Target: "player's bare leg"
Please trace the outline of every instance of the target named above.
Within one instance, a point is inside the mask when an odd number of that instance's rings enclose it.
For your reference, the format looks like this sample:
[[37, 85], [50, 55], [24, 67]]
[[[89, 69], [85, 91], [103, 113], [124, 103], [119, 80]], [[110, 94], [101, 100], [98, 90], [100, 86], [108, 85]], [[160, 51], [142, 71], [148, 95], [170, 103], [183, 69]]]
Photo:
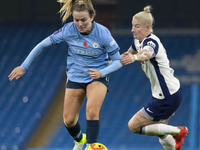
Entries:
[[81, 128], [78, 122], [78, 120], [80, 109], [84, 99], [85, 95], [85, 91], [82, 89], [70, 89], [66, 88], [65, 95], [64, 105], [63, 116], [65, 125], [67, 129], [70, 134], [74, 139], [74, 143], [75, 143], [73, 150], [82, 150], [83, 147], [86, 142], [86, 135], [81, 132]]
[[[180, 127], [173, 126], [167, 125], [167, 123], [169, 119], [164, 122], [154, 121], [153, 121], [148, 118], [143, 114], [142, 110], [140, 110], [131, 118], [128, 124], [130, 130], [134, 133], [144, 134], [150, 136], [158, 136], [160, 137], [159, 140], [163, 147], [168, 150], [174, 150], [176, 146], [176, 150], [178, 150], [177, 147], [180, 148], [182, 145], [184, 140], [185, 134], [186, 136], [186, 131], [188, 132], [184, 126], [185, 130], [183, 131], [181, 131]], [[178, 140], [177, 141], [176, 139], [180, 139]], [[167, 135], [172, 135], [170, 136]], [[175, 143], [175, 139], [176, 141]], [[180, 142], [177, 142], [178, 141]]]
[[87, 87], [86, 92], [87, 90], [87, 101], [86, 108], [87, 126], [86, 132], [87, 136], [87, 145], [93, 143], [97, 142], [97, 140], [99, 133], [99, 113], [104, 100], [105, 96], [107, 92], [107, 88], [103, 83], [97, 81], [90, 83]]

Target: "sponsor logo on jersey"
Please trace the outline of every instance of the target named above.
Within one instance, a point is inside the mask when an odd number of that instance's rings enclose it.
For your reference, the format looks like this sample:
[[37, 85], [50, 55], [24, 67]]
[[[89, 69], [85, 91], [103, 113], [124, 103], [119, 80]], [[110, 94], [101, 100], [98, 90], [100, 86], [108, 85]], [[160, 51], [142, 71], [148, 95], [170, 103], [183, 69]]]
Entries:
[[96, 42], [94, 42], [93, 45], [94, 48], [98, 48], [99, 46], [100, 45]]
[[150, 41], [146, 43], [148, 44], [146, 45], [148, 45], [154, 48], [156, 47], [156, 44], [154, 42]]
[[98, 52], [96, 51], [89, 51], [78, 49], [73, 48], [72, 51], [77, 54], [85, 55], [90, 56], [97, 56], [98, 54]]
[[87, 41], [83, 41], [83, 46], [86, 47], [88, 46], [88, 42]]

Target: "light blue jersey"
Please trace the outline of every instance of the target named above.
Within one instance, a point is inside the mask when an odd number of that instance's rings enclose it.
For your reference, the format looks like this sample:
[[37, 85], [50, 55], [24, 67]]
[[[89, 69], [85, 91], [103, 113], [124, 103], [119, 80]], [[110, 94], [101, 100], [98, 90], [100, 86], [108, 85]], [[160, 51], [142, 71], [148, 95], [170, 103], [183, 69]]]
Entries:
[[76, 26], [73, 22], [72, 22], [65, 24], [61, 29], [53, 33], [50, 37], [53, 43], [56, 44], [63, 42], [67, 43], [69, 47], [68, 49], [67, 64], [67, 75], [68, 79], [74, 82], [85, 83], [89, 82], [92, 80], [88, 73], [89, 72], [87, 68], [100, 70], [108, 66], [109, 65], [108, 56], [110, 56], [118, 52], [119, 51], [119, 47], [111, 35], [109, 30], [105, 27], [95, 22], [93, 22], [93, 27], [91, 31], [88, 35], [82, 35], [78, 30]]
[[[123, 66], [120, 62], [121, 57], [119, 51], [119, 47], [111, 35], [109, 30], [105, 27], [93, 21], [93, 27], [91, 31], [88, 35], [81, 35], [76, 26], [73, 22], [71, 22], [66, 24], [59, 30], [55, 32], [51, 35], [35, 46], [23, 63], [21, 64], [22, 69], [27, 70], [30, 65], [37, 56], [46, 48], [59, 43], [66, 42], [68, 45], [67, 68], [66, 74], [68, 79], [74, 82], [83, 83], [88, 83], [92, 80], [87, 69], [98, 69], [101, 73], [101, 77], [106, 77], [112, 72], [117, 70]], [[108, 57], [112, 60], [112, 64], [109, 65]]]

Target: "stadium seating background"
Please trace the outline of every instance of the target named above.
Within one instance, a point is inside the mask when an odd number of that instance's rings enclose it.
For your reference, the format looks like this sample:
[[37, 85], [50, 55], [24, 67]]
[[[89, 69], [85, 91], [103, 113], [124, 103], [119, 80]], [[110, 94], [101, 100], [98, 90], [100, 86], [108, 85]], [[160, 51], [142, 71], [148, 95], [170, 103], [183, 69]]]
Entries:
[[[16, 150], [24, 148], [31, 138], [42, 120], [42, 116], [44, 116], [62, 82], [65, 82], [65, 69], [67, 50], [67, 45], [63, 44], [45, 50], [32, 64], [25, 75], [17, 81], [9, 82], [7, 77], [13, 68], [21, 64], [33, 47], [44, 38], [54, 32], [59, 27], [51, 26], [23, 26], [12, 25], [8, 26], [0, 26], [0, 77], [1, 81], [0, 86], [0, 149], [3, 150], [11, 149]], [[128, 129], [127, 124], [132, 115], [136, 112], [148, 102], [151, 95], [150, 86], [147, 79], [142, 71], [139, 62], [125, 67], [124, 67], [111, 75], [109, 90], [101, 110], [100, 121], [101, 126], [99, 138], [99, 142], [104, 143], [107, 147], [112, 148], [130, 149], [133, 148], [161, 148], [161, 147], [156, 137], [149, 137], [141, 135], [132, 134]], [[175, 73], [178, 77], [186, 76], [192, 79], [193, 75], [199, 77], [200, 73], [198, 69], [199, 58], [194, 57], [199, 56], [200, 42], [200, 35], [160, 35], [160, 38], [166, 48], [170, 60], [174, 61]], [[176, 113], [171, 119], [169, 124], [176, 125], [185, 125], [191, 128], [191, 112], [192, 88], [194, 84], [199, 88], [199, 83], [190, 81], [186, 82], [183, 79], [183, 101], [180, 107]], [[54, 133], [53, 136], [43, 147], [50, 148], [72, 148], [73, 142], [62, 123], [58, 128], [58, 132]], [[125, 51], [129, 46], [131, 42], [131, 35], [113, 35], [121, 48], [121, 53]], [[182, 62], [186, 56], [192, 56], [189, 58], [195, 58], [197, 71], [188, 71], [186, 66], [179, 67], [176, 63]], [[80, 115], [80, 121], [84, 133], [86, 124], [85, 117], [85, 111], [84, 102]], [[196, 148], [199, 147], [199, 121], [199, 111], [196, 120]], [[184, 147], [188, 148], [191, 141], [189, 133], [185, 141]], [[191, 65], [189, 60], [186, 65]]]

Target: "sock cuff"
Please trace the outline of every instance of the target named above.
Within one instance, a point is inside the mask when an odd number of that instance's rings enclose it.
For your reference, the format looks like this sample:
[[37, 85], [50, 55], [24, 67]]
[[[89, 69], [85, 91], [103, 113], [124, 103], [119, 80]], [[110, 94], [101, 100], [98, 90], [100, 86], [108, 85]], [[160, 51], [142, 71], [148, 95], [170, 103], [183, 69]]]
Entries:
[[71, 127], [67, 127], [65, 124], [65, 126], [69, 133], [73, 138], [75, 140], [78, 142], [81, 141], [82, 137], [82, 134], [80, 124], [77, 122], [75, 126]]
[[161, 139], [163, 139], [167, 137], [169, 135], [166, 134], [164, 135], [159, 135], [158, 137]]
[[144, 128], [142, 127], [141, 126], [139, 134], [143, 134]]
[[99, 120], [87, 120], [87, 125], [90, 126], [99, 126], [100, 122]]

